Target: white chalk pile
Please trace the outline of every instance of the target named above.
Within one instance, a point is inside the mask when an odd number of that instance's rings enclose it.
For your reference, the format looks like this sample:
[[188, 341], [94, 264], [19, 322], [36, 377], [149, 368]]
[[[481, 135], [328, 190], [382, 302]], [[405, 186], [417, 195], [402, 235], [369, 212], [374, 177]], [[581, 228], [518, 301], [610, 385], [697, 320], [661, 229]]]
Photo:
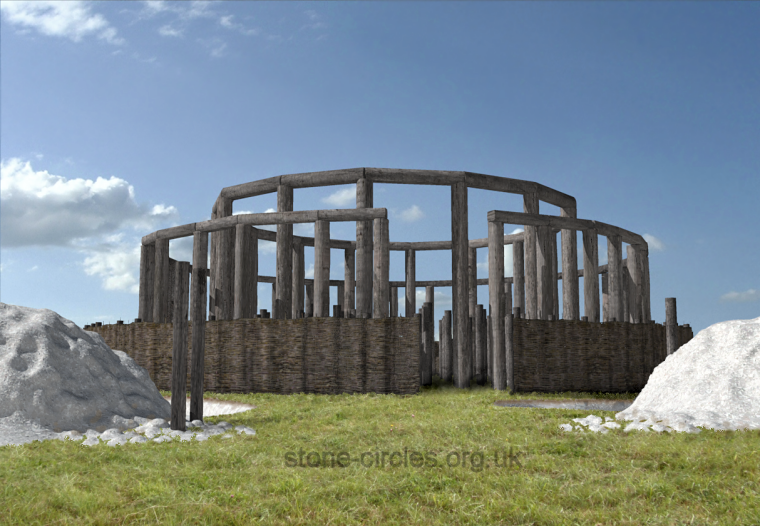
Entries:
[[[654, 369], [646, 385], [630, 407], [614, 416], [618, 421], [631, 421], [623, 430], [627, 432], [635, 430], [660, 432], [669, 431], [700, 433], [700, 428], [730, 431], [760, 429], [760, 317], [753, 320], [734, 320], [715, 324], [698, 333], [695, 338], [680, 348]], [[573, 419], [578, 425], [564, 424], [560, 426], [564, 431], [583, 430], [606, 433], [615, 422], [601, 423], [601, 417], [590, 415], [583, 419]]]

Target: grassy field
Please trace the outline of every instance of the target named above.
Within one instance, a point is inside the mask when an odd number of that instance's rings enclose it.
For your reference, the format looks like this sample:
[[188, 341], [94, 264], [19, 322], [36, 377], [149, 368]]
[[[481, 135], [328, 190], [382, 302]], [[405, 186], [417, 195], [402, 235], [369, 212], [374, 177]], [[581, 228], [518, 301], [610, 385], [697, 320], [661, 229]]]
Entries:
[[[0, 524], [366, 524], [653, 525], [760, 524], [760, 431], [677, 434], [611, 431], [606, 435], [561, 432], [558, 425], [586, 415], [615, 416], [613, 412], [507, 408], [493, 407], [493, 402], [510, 396], [484, 387], [466, 391], [436, 385], [415, 396], [373, 395], [206, 395], [214, 398], [252, 403], [258, 408], [245, 413], [206, 419], [247, 425], [257, 430], [257, 436], [213, 437], [205, 442], [83, 447], [73, 442], [45, 441], [18, 447], [0, 447]], [[636, 394], [610, 395], [567, 393], [540, 395], [533, 393], [518, 398], [634, 398]]]

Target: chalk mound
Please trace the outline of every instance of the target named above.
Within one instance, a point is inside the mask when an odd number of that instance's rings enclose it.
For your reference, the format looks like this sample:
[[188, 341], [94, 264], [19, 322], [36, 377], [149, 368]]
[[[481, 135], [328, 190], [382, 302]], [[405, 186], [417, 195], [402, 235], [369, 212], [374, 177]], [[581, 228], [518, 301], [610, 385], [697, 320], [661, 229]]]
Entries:
[[171, 419], [171, 406], [161, 395], [146, 370], [138, 365], [122, 351], [112, 350], [98, 334], [81, 329], [71, 321], [48, 309], [36, 309], [0, 303], [0, 422], [15, 423], [26, 421], [55, 432], [118, 429], [135, 428], [134, 417]]
[[753, 320], [736, 320], [718, 323], [700, 332], [691, 340], [654, 369], [646, 385], [630, 407], [615, 415], [618, 420], [657, 422], [676, 430], [684, 430], [699, 427], [721, 430], [760, 429], [760, 317]]

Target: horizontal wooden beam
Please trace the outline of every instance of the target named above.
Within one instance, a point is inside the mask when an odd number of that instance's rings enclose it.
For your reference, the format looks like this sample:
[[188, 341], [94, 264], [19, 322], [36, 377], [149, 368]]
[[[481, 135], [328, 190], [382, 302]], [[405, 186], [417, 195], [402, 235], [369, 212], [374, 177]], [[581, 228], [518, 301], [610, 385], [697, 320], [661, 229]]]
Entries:
[[370, 181], [376, 183], [404, 184], [435, 185], [449, 186], [464, 180], [464, 172], [458, 171], [425, 170], [407, 169], [366, 168], [365, 169], [365, 177]]
[[237, 224], [262, 225], [308, 223], [324, 220], [332, 222], [345, 221], [361, 221], [372, 220], [376, 218], [387, 218], [387, 210], [383, 208], [363, 208], [361, 209], [348, 209], [280, 212], [249, 214], [239, 214], [206, 221], [195, 224], [195, 230], [200, 231], [212, 232], [236, 226]]
[[[452, 245], [450, 241], [436, 241], [434, 242], [394, 242], [390, 243], [390, 250], [402, 251], [409, 250], [421, 251], [440, 250], [451, 250]], [[504, 235], [504, 245], [512, 244], [517, 241], [523, 241], [524, 235], [523, 233]], [[483, 248], [488, 246], [488, 242], [487, 238], [468, 240], [469, 248]]]
[[[452, 280], [434, 280], [432, 281], [415, 281], [415, 288], [422, 287], [452, 287]], [[404, 288], [406, 287], [406, 281], [390, 281], [390, 286]], [[477, 280], [477, 285], [488, 285], [488, 278], [481, 278]], [[505, 277], [502, 283], [513, 283], [513, 277]]]
[[182, 225], [156, 231], [142, 238], [142, 245], [148, 245], [152, 244], [158, 239], [174, 239], [188, 236], [192, 236], [193, 232], [195, 231], [196, 223], [189, 223], [191, 224]]

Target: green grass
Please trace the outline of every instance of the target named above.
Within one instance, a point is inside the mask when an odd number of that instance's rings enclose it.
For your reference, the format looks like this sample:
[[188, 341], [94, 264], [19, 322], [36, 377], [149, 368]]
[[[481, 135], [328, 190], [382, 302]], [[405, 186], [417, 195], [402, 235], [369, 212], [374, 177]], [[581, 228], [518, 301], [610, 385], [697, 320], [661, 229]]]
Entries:
[[[206, 395], [214, 398], [251, 403], [258, 407], [250, 412], [206, 419], [247, 425], [257, 430], [256, 436], [214, 437], [205, 442], [128, 444], [120, 447], [97, 446], [88, 448], [72, 442], [44, 441], [17, 447], [0, 447], [0, 524], [435, 524], [637, 525], [708, 524], [760, 524], [760, 431], [720, 432], [703, 430], [699, 435], [611, 431], [606, 435], [562, 432], [558, 425], [586, 415], [613, 416], [613, 412], [556, 410], [494, 407], [493, 402], [510, 396], [484, 387], [462, 390], [436, 385], [415, 396], [375, 395]], [[288, 467], [285, 454], [303, 452], [345, 452], [356, 458], [370, 451], [372, 468], [353, 461], [346, 467]], [[403, 452], [407, 449], [407, 465], [375, 467], [375, 452]], [[613, 395], [566, 393], [547, 395], [528, 393], [514, 398], [635, 398], [635, 394]], [[436, 454], [437, 466], [411, 467], [410, 451]], [[449, 452], [468, 453], [467, 467], [445, 465]], [[494, 452], [508, 453], [511, 447], [513, 461], [494, 467]], [[470, 460], [473, 453], [484, 455], [484, 467], [475, 470]]]

